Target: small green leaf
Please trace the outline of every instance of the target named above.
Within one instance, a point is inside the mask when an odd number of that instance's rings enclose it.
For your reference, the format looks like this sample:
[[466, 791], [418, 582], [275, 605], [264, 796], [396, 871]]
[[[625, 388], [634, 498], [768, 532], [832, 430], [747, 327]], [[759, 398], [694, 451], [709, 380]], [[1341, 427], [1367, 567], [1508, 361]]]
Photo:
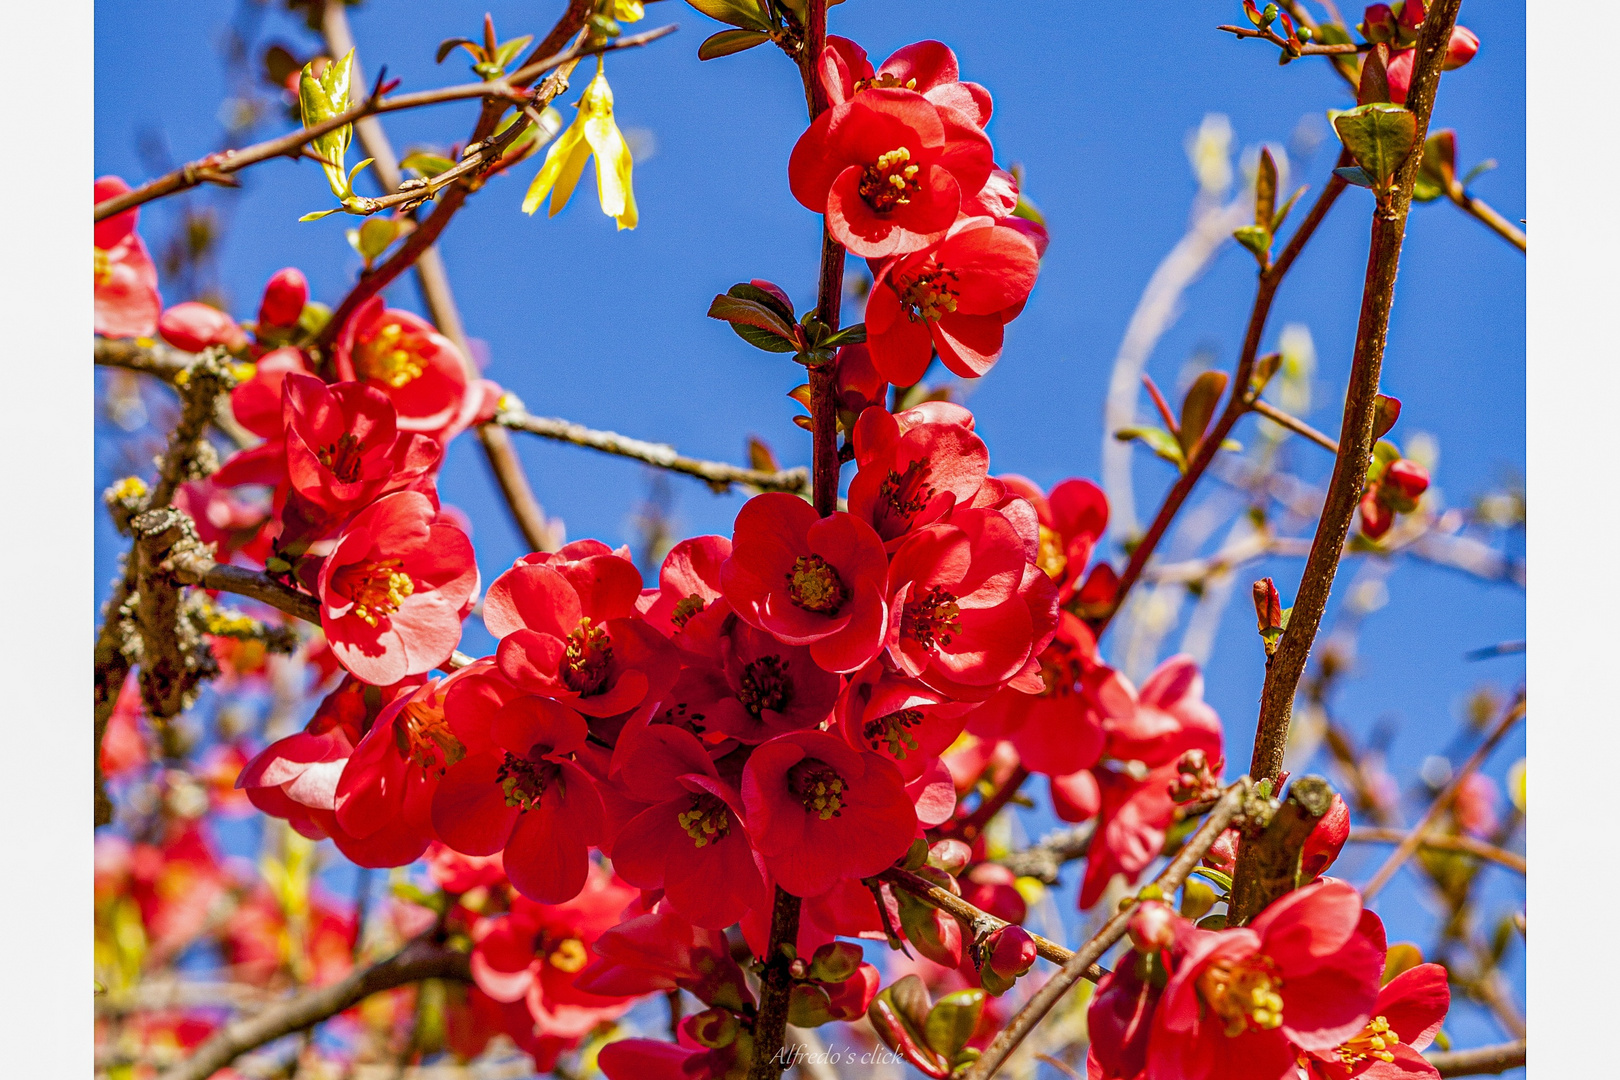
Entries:
[[1375, 411], [1373, 429], [1373, 439], [1380, 439], [1391, 430], [1397, 421], [1401, 410], [1401, 404], [1398, 398], [1380, 394], [1375, 397]]
[[1301, 185], [1275, 213], [1270, 222], [1270, 231], [1274, 235], [1279, 231], [1292, 209], [1299, 199], [1308, 189], [1308, 185]]
[[1494, 159], [1488, 159], [1473, 167], [1461, 179], [1461, 183], [1465, 188], [1476, 178], [1498, 167], [1498, 162]]
[[700, 44], [697, 54], [700, 62], [722, 57], [748, 50], [771, 40], [768, 34], [753, 30], [743, 29], [720, 31], [706, 39]]
[[820, 345], [827, 350], [847, 345], [864, 343], [867, 339], [867, 333], [864, 323], [858, 323], [851, 326], [843, 328], [823, 341]]
[[1268, 259], [1273, 237], [1271, 231], [1262, 225], [1244, 225], [1233, 231], [1233, 238], [1252, 253], [1263, 266]]
[[501, 44], [498, 48], [493, 62], [503, 71], [529, 44], [533, 39], [533, 35], [526, 35]]
[[1229, 916], [1225, 913], [1210, 915], [1198, 921], [1196, 925], [1199, 929], [1208, 930], [1226, 930]]
[[773, 332], [738, 322], [730, 322], [731, 327], [736, 334], [750, 344], [764, 351], [776, 353], [793, 353], [798, 351], [796, 343], [783, 339]]
[[1191, 874], [1205, 878], [1219, 887], [1223, 892], [1230, 893], [1232, 886], [1232, 879], [1228, 874], [1212, 868], [1200, 866], [1192, 869]]
[[387, 217], [375, 216], [366, 219], [358, 230], [356, 249], [368, 263], [379, 257], [399, 236], [399, 222]]
[[1416, 131], [1416, 119], [1409, 109], [1391, 104], [1373, 103], [1359, 106], [1335, 118], [1333, 124], [1343, 143], [1369, 178], [1382, 187], [1412, 152]]
[[797, 350], [798, 335], [794, 326], [760, 301], [725, 295], [715, 296], [707, 313], [709, 317], [722, 320], [734, 325], [739, 324], [757, 328], [770, 333], [783, 340], [789, 347], [787, 351]]
[[1190, 458], [1201, 441], [1228, 382], [1228, 376], [1223, 372], [1210, 370], [1200, 374], [1189, 389], [1183, 402], [1179, 419], [1179, 444], [1184, 456]]
[[415, 172], [424, 177], [435, 177], [453, 167], [455, 162], [440, 155], [424, 151], [412, 152], [400, 162], [401, 168]]
[[983, 989], [964, 989], [946, 995], [929, 1011], [924, 1027], [924, 1035], [927, 1046], [946, 1058], [953, 1058], [966, 1044], [976, 1029], [983, 1010], [986, 994]]
[[1345, 166], [1333, 169], [1335, 174], [1352, 185], [1370, 189], [1375, 186], [1364, 170], [1357, 166]]
[[1115, 431], [1115, 438], [1123, 442], [1137, 440], [1142, 442], [1158, 456], [1174, 464], [1180, 469], [1185, 470], [1186, 460], [1175, 437], [1163, 429], [1155, 427], [1129, 427]]
[[459, 37], [454, 37], [442, 40], [436, 51], [435, 57], [436, 63], [442, 63], [447, 56], [458, 46], [466, 48], [468, 52], [473, 55], [475, 60], [480, 61], [484, 60], [482, 48], [475, 42], [470, 39]]
[[1262, 147], [1256, 173], [1255, 188], [1255, 207], [1254, 222], [1257, 227], [1267, 228], [1274, 214], [1278, 180], [1278, 171], [1274, 160], [1268, 148]]
[[755, 0], [687, 0], [690, 6], [714, 19], [731, 25], [769, 34], [773, 28], [770, 20]]
[[727, 291], [726, 296], [760, 304], [774, 312], [787, 322], [794, 322], [795, 316], [792, 306], [774, 292], [748, 282], [743, 282], [732, 286]]
[[336, 213], [342, 212], [342, 207], [332, 209], [308, 213], [299, 217], [298, 221], [303, 222], [314, 221]]
[[349, 190], [352, 191], [354, 178], [363, 170], [374, 162], [375, 158], [366, 158], [351, 169], [347, 175], [347, 182], [349, 186]]

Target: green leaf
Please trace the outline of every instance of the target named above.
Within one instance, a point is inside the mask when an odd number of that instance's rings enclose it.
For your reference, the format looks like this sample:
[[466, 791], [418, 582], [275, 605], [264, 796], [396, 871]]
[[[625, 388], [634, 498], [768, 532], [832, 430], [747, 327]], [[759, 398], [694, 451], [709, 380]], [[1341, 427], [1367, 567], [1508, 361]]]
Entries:
[[1232, 886], [1232, 880], [1230, 876], [1223, 872], [1212, 868], [1200, 866], [1191, 871], [1192, 875], [1203, 877], [1221, 888], [1223, 892], [1230, 893]]
[[455, 162], [440, 155], [424, 151], [409, 153], [401, 162], [401, 168], [415, 172], [424, 177], [435, 177], [453, 167]]
[[1366, 480], [1369, 484], [1380, 481], [1388, 466], [1400, 458], [1401, 454], [1395, 443], [1380, 439], [1375, 444], [1369, 463]]
[[1369, 178], [1381, 188], [1412, 152], [1416, 131], [1416, 120], [1411, 111], [1401, 106], [1381, 103], [1369, 103], [1345, 112], [1334, 119], [1333, 124], [1343, 143]]
[[533, 39], [533, 35], [526, 35], [501, 44], [498, 48], [493, 62], [503, 71], [529, 44]]
[[925, 1041], [929, 1047], [946, 1058], [952, 1058], [964, 1047], [975, 1031], [984, 1007], [986, 992], [981, 989], [963, 989], [944, 996], [928, 1014], [924, 1028]]
[[1189, 389], [1183, 402], [1179, 422], [1179, 443], [1184, 457], [1190, 458], [1201, 441], [1228, 382], [1228, 376], [1223, 372], [1210, 370], [1200, 374]]
[[1135, 440], [1141, 441], [1157, 455], [1184, 470], [1186, 466], [1186, 460], [1177, 439], [1168, 432], [1158, 427], [1128, 427], [1115, 431], [1115, 438], [1124, 442]]
[[377, 216], [366, 218], [358, 230], [356, 249], [368, 263], [379, 257], [399, 237], [399, 223], [391, 218]]
[[366, 158], [360, 162], [348, 172], [346, 180], [350, 191], [352, 191], [354, 178], [363, 170], [374, 162], [375, 158]]
[[314, 221], [336, 213], [342, 212], [342, 207], [332, 209], [308, 213], [298, 218], [298, 222], [303, 222]]
[[483, 60], [483, 50], [478, 44], [470, 39], [459, 37], [455, 37], [442, 40], [436, 51], [435, 57], [436, 63], [442, 63], [447, 56], [457, 47], [464, 47], [478, 61]]
[[706, 39], [700, 44], [697, 54], [700, 62], [722, 57], [748, 50], [771, 40], [768, 34], [750, 29], [735, 29], [719, 32]]
[[1352, 42], [1352, 38], [1344, 28], [1335, 23], [1329, 22], [1320, 23], [1315, 32], [1316, 39], [1322, 44], [1348, 44]]
[[1301, 185], [1275, 213], [1272, 218], [1269, 227], [1271, 232], [1274, 236], [1281, 228], [1292, 209], [1299, 199], [1308, 189], [1308, 185]]
[[1461, 184], [1465, 187], [1478, 177], [1498, 167], [1498, 162], [1494, 159], [1488, 159], [1473, 167], [1461, 179]]
[[706, 315], [735, 325], [740, 324], [768, 332], [783, 340], [789, 347], [787, 351], [795, 351], [798, 347], [798, 336], [793, 325], [784, 320], [776, 312], [759, 301], [720, 294], [714, 298]]
[[1397, 398], [1381, 394], [1375, 397], [1375, 411], [1373, 429], [1373, 439], [1380, 439], [1391, 430], [1397, 421], [1401, 410], [1401, 402]]
[[1268, 148], [1262, 147], [1256, 174], [1255, 187], [1255, 209], [1254, 220], [1256, 227], [1267, 228], [1274, 214], [1278, 180], [1278, 171], [1274, 160]]
[[879, 995], [885, 997], [893, 1004], [897, 1016], [913, 1031], [920, 1043], [922, 1031], [926, 1023], [930, 1008], [928, 993], [920, 978], [914, 975], [909, 975], [899, 979]]
[[1195, 924], [1199, 929], [1208, 930], [1226, 930], [1228, 922], [1228, 915], [1223, 913], [1206, 916]]
[[688, 4], [700, 12], [723, 23], [768, 34], [773, 28], [770, 20], [755, 0], [687, 0]]
[[795, 320], [795, 314], [791, 306], [775, 293], [748, 282], [735, 284], [727, 290], [727, 296], [760, 304], [779, 315], [782, 319], [790, 323]]
[[1271, 231], [1262, 225], [1246, 225], [1234, 230], [1233, 237], [1253, 254], [1263, 266], [1267, 261], [1273, 237]]
[[1430, 135], [1423, 146], [1423, 154], [1414, 186], [1413, 199], [1419, 202], [1433, 201], [1445, 195], [1455, 177], [1455, 133], [1449, 129]]
[[1370, 189], [1375, 186], [1364, 170], [1357, 166], [1345, 166], [1334, 169], [1334, 173], [1352, 185]]
[[867, 332], [864, 323], [858, 323], [842, 329], [825, 339], [821, 344], [824, 349], [832, 349], [846, 345], [865, 343], [867, 339]]

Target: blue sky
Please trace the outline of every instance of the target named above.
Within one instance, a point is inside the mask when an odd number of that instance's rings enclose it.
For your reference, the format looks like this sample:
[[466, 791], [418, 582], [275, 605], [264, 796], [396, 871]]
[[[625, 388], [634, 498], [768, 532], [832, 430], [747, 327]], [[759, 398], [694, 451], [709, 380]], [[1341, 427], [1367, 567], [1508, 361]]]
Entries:
[[[695, 47], [716, 26], [681, 3], [650, 4], [647, 23], [680, 22], [678, 35], [607, 61], [620, 123], [654, 151], [635, 166], [641, 227], [619, 234], [595, 206], [589, 183], [557, 219], [523, 217], [517, 206], [537, 163], [489, 184], [460, 215], [442, 246], [469, 333], [488, 347], [488, 373], [538, 412], [672, 444], [693, 455], [740, 462], [748, 434], [764, 437], [788, 465], [806, 461], [810, 449], [785, 396], [803, 372], [785, 359], [755, 351], [703, 314], [712, 295], [752, 276], [779, 282], [803, 309], [813, 301], [819, 222], [787, 192], [786, 158], [805, 121], [795, 69], [768, 48], [700, 65]], [[1238, 146], [1285, 145], [1301, 130], [1325, 140], [1313, 157], [1295, 163], [1297, 181], [1319, 187], [1335, 152], [1323, 113], [1348, 102], [1340, 81], [1321, 63], [1278, 66], [1269, 45], [1235, 42], [1213, 26], [1242, 18], [1239, 4], [1201, 0], [1104, 16], [1101, 4], [1006, 6], [954, 0], [852, 0], [833, 11], [832, 30], [858, 39], [876, 60], [906, 42], [935, 36], [956, 49], [964, 76], [987, 85], [996, 100], [990, 134], [1001, 162], [1025, 166], [1027, 194], [1045, 211], [1053, 240], [1027, 311], [1009, 328], [1004, 358], [969, 398], [997, 471], [1021, 472], [1043, 484], [1098, 473], [1104, 390], [1124, 326], [1152, 270], [1184, 231], [1194, 187], [1182, 141], [1207, 112], [1229, 116]], [[1405, 403], [1397, 439], [1428, 431], [1442, 450], [1435, 483], [1458, 506], [1525, 466], [1524, 257], [1446, 203], [1413, 211], [1392, 320], [1382, 388]], [[1336, 702], [1353, 731], [1390, 722], [1400, 779], [1452, 740], [1461, 704], [1483, 678], [1507, 690], [1523, 677], [1522, 656], [1468, 663], [1467, 650], [1525, 636], [1523, 592], [1404, 562], [1388, 580], [1389, 603], [1364, 623], [1355, 672]], [[236, 7], [225, 0], [100, 0], [96, 30], [95, 171], [145, 179], [135, 132], [161, 129], [178, 162], [216, 149], [229, 78], [212, 44]], [[251, 318], [263, 280], [283, 265], [301, 266], [319, 298], [334, 304], [360, 268], [338, 218], [297, 225], [298, 215], [331, 203], [316, 166], [276, 160], [244, 174], [244, 190], [205, 196], [233, 221], [220, 256], [223, 282], [240, 318]], [[1461, 17], [1484, 43], [1474, 64], [1443, 79], [1434, 124], [1457, 129], [1463, 167], [1491, 157], [1500, 164], [1473, 188], [1513, 221], [1525, 215], [1523, 6], [1472, 3]], [[1309, 326], [1319, 359], [1310, 422], [1335, 433], [1357, 314], [1372, 197], [1353, 188], [1341, 200], [1281, 290], [1263, 349], [1291, 322]], [[633, 542], [632, 515], [648, 490], [641, 466], [518, 435], [524, 461], [546, 512], [566, 520], [569, 536]], [[435, 68], [432, 49], [445, 36], [474, 36], [486, 5], [449, 0], [406, 5], [369, 2], [351, 16], [369, 76], [383, 63], [410, 90], [469, 79], [458, 58]], [[1149, 370], [1171, 388], [1195, 351], [1228, 370], [1236, 357], [1254, 286], [1251, 257], [1228, 244], [1155, 351]], [[1246, 762], [1263, 670], [1241, 584], [1208, 667], [1208, 696], [1226, 721], [1230, 759]], [[453, 446], [442, 482], [444, 497], [470, 513], [486, 582], [521, 550], [471, 438]], [[475, 107], [458, 104], [388, 119], [395, 146], [443, 145], [465, 138]], [[727, 532], [740, 500], [673, 477], [674, 514], [682, 533]], [[503, 36], [544, 32], [555, 4], [488, 3]], [[1137, 455], [1137, 513], [1148, 513], [1172, 475], [1169, 466]], [[1395, 937], [1419, 935], [1427, 916], [1403, 927], [1397, 911], [1416, 897], [1404, 878], [1380, 902]], [[269, 12], [254, 39], [314, 47], [300, 22]], [[1306, 480], [1325, 479], [1328, 455], [1293, 444], [1284, 460]], [[1291, 598], [1301, 560], [1277, 560], [1253, 567]], [[1463, 1045], [1497, 1039], [1492, 1026], [1460, 1010], [1452, 1025]], [[118, 542], [103, 522], [98, 533], [98, 576], [110, 578]], [[148, 240], [167, 234], [173, 210], [159, 204], [142, 219]], [[1340, 865], [1353, 881], [1370, 875], [1382, 848]], [[1487, 912], [1507, 911], [1518, 884], [1500, 879]], [[1499, 776], [1524, 750], [1516, 734], [1488, 770]], [[396, 307], [418, 304], [408, 279], [388, 292]], [[116, 467], [104, 452], [98, 484]]]

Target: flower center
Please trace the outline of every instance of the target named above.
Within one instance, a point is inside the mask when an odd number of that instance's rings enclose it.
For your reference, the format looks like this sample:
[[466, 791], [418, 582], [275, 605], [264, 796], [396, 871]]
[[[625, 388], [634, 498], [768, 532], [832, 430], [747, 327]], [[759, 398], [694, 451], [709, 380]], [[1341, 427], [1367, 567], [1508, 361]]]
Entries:
[[1066, 570], [1067, 558], [1061, 537], [1058, 533], [1042, 524], [1039, 528], [1039, 546], [1036, 565], [1054, 581], [1062, 581]]
[[94, 250], [94, 282], [96, 286], [101, 286], [110, 282], [112, 278], [112, 266], [109, 253], [97, 246]]
[[958, 292], [952, 285], [959, 279], [955, 271], [935, 268], [918, 274], [898, 290], [901, 303], [912, 322], [937, 320], [942, 314], [956, 312]]
[[690, 619], [705, 609], [706, 605], [702, 597], [697, 594], [691, 594], [677, 602], [671, 615], [671, 622], [677, 628], [683, 628]]
[[692, 794], [689, 808], [677, 814], [677, 822], [686, 832], [698, 849], [723, 840], [729, 834], [730, 826], [729, 809], [721, 798], [705, 792]]
[[847, 785], [838, 772], [821, 760], [813, 758], [805, 758], [790, 768], [787, 773], [788, 788], [792, 795], [799, 799], [807, 812], [816, 814], [823, 821], [840, 816]]
[[917, 709], [903, 709], [866, 722], [863, 726], [862, 734], [874, 751], [885, 749], [894, 758], [904, 760], [908, 750], [917, 750], [918, 744], [908, 729], [920, 725], [924, 715]]
[[413, 701], [406, 704], [396, 718], [394, 733], [396, 745], [401, 754], [425, 769], [435, 769], [442, 777], [447, 767], [458, 763], [465, 755], [465, 747], [449, 728], [443, 711], [424, 701]]
[[1371, 1020], [1360, 1033], [1337, 1048], [1336, 1052], [1342, 1064], [1351, 1066], [1371, 1057], [1391, 1064], [1395, 1059], [1389, 1048], [1400, 1043], [1399, 1035], [1391, 1029], [1385, 1017], [1380, 1015]]
[[566, 686], [584, 698], [602, 693], [608, 678], [608, 667], [613, 655], [611, 639], [604, 627], [593, 625], [589, 617], [582, 617], [579, 626], [568, 635], [560, 676]]
[[866, 168], [859, 182], [858, 191], [861, 198], [877, 213], [887, 213], [897, 206], [909, 203], [910, 197], [921, 189], [921, 183], [916, 179], [920, 167], [910, 163], [911, 155], [907, 148], [901, 147], [881, 154], [874, 163]]
[[534, 755], [526, 759], [506, 751], [502, 764], [497, 771], [497, 780], [504, 794], [505, 804], [526, 812], [537, 808], [549, 786], [560, 774], [560, 768], [554, 761], [536, 760]]
[[350, 432], [345, 432], [336, 441], [317, 451], [317, 458], [340, 482], [351, 483], [360, 478], [363, 459], [359, 437]]
[[774, 655], [759, 658], [746, 665], [740, 677], [739, 698], [750, 714], [757, 718], [766, 710], [782, 712], [793, 699], [794, 685], [788, 673], [789, 663]]
[[879, 488], [880, 514], [884, 520], [880, 525], [893, 524], [903, 531], [910, 526], [912, 520], [934, 497], [936, 488], [926, 483], [929, 477], [929, 458], [925, 456], [909, 463], [903, 474], [891, 469]]
[[836, 569], [818, 554], [798, 556], [787, 576], [789, 598], [793, 604], [805, 610], [831, 617], [836, 615], [850, 596], [850, 591], [843, 583]]
[[1282, 1022], [1283, 1000], [1276, 991], [1282, 983], [1269, 957], [1256, 955], [1235, 961], [1212, 961], [1197, 978], [1197, 990], [1210, 1008], [1225, 1023], [1225, 1034], [1231, 1038], [1250, 1028], [1265, 1030], [1276, 1029]]
[[383, 382], [396, 389], [403, 387], [422, 375], [425, 370], [418, 355], [417, 342], [406, 336], [403, 326], [398, 323], [389, 323], [383, 327], [372, 340], [356, 350], [357, 366], [365, 378]]
[[589, 952], [581, 939], [572, 936], [560, 938], [553, 937], [549, 932], [543, 931], [536, 937], [534, 948], [535, 955], [544, 957], [550, 966], [569, 974], [579, 972], [589, 961]]
[[902, 634], [918, 643], [924, 649], [949, 646], [955, 635], [961, 633], [960, 610], [954, 594], [937, 585], [931, 587], [920, 596], [905, 605], [902, 616]]
[[902, 82], [893, 73], [879, 73], [868, 79], [857, 80], [854, 87], [855, 93], [870, 88], [894, 88], [916, 90], [916, 79], [912, 78]]
[[1077, 659], [1054, 646], [1044, 651], [1039, 659], [1040, 672], [1044, 685], [1040, 697], [1056, 697], [1073, 695], [1080, 676], [1080, 665]]
[[401, 559], [394, 558], [362, 565], [352, 565], [339, 570], [334, 583], [340, 593], [347, 595], [353, 604], [352, 614], [373, 627], [377, 627], [380, 619], [388, 617], [397, 612], [403, 601], [414, 593], [415, 585], [409, 574], [403, 571]]

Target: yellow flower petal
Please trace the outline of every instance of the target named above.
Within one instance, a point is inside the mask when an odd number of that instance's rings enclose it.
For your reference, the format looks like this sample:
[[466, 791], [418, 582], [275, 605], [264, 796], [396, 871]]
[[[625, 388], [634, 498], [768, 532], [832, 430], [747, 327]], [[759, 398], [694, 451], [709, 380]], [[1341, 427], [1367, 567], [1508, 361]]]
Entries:
[[571, 171], [573, 179], [567, 183], [566, 190], [559, 199], [554, 195], [550, 212], [553, 216], [567, 201], [584, 163], [584, 159], [589, 156], [589, 147], [584, 143], [581, 119], [576, 120], [549, 148], [541, 169], [529, 187], [522, 206], [524, 212], [532, 215], [566, 170]]

